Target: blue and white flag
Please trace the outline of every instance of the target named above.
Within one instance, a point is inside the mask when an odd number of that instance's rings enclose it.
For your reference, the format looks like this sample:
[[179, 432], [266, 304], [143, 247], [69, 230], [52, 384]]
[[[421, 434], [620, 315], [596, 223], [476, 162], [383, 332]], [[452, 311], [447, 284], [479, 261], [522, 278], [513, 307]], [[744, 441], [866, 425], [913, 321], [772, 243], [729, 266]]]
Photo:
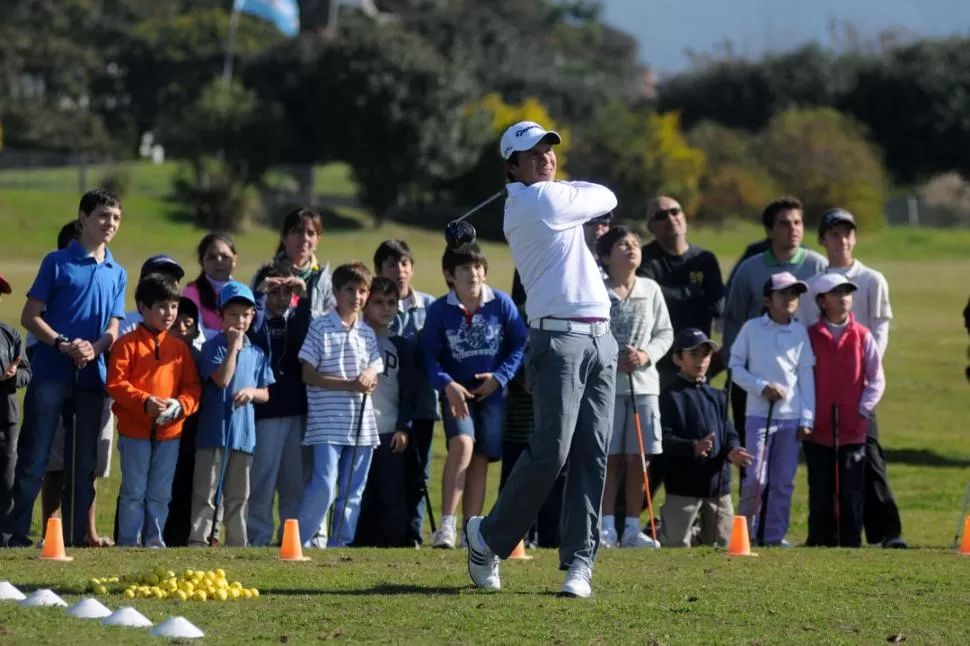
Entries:
[[235, 0], [234, 10], [241, 13], [245, 13], [262, 18], [274, 24], [281, 32], [290, 37], [295, 37], [299, 32], [299, 9], [296, 0]]

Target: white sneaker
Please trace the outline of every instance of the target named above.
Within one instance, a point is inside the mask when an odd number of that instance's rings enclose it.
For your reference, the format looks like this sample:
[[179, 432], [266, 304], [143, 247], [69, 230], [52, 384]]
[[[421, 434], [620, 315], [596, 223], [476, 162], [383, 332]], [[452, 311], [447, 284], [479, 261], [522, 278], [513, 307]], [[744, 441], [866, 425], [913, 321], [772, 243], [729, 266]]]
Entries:
[[624, 530], [620, 543], [621, 547], [634, 548], [639, 548], [660, 549], [660, 543], [654, 540], [649, 536], [642, 532], [637, 528], [627, 527]]
[[456, 529], [452, 526], [442, 525], [433, 533], [431, 542], [432, 548], [450, 549], [454, 549], [456, 540]]
[[615, 527], [600, 529], [600, 547], [607, 548], [614, 548], [618, 546], [618, 538]]
[[591, 569], [584, 565], [575, 565], [569, 569], [562, 587], [557, 596], [563, 597], [582, 598], [587, 598], [591, 596]]
[[501, 586], [499, 570], [500, 560], [487, 545], [481, 536], [480, 529], [483, 517], [475, 516], [468, 520], [466, 527], [466, 534], [468, 538], [468, 558], [467, 565], [469, 574], [474, 583], [480, 588], [491, 590], [499, 590]]

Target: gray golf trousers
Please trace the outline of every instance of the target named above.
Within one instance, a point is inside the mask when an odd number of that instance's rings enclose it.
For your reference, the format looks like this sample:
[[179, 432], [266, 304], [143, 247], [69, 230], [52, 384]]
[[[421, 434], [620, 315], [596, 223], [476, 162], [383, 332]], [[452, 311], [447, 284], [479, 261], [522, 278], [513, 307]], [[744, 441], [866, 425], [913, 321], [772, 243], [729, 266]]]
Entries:
[[507, 558], [532, 525], [564, 465], [568, 462], [564, 490], [560, 560], [562, 567], [581, 564], [592, 567], [599, 541], [599, 521], [606, 474], [607, 452], [612, 431], [618, 346], [606, 325], [606, 333], [596, 336], [530, 328], [525, 361], [526, 377], [533, 397], [535, 429], [527, 449], [519, 457], [494, 506], [481, 525], [482, 537], [493, 552], [502, 558]]

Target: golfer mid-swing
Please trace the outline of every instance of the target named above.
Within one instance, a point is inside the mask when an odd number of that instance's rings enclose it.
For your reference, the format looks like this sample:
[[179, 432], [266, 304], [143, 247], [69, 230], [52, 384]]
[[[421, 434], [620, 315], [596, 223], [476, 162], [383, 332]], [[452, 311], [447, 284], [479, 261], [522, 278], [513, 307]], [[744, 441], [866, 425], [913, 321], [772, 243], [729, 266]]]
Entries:
[[564, 493], [560, 568], [569, 570], [560, 593], [565, 596], [588, 597], [599, 532], [599, 519], [613, 415], [617, 346], [609, 327], [610, 303], [600, 271], [585, 242], [582, 224], [613, 209], [618, 204], [613, 192], [602, 186], [585, 182], [555, 182], [557, 162], [553, 146], [561, 142], [560, 136], [532, 122], [521, 122], [506, 130], [499, 146], [509, 180], [503, 228], [525, 289], [529, 332], [525, 362], [526, 378], [533, 395], [535, 430], [527, 450], [519, 457], [492, 511], [485, 517], [472, 517], [467, 524], [469, 574], [479, 588], [500, 589], [499, 559], [507, 557], [527, 532], [564, 465], [569, 461]]

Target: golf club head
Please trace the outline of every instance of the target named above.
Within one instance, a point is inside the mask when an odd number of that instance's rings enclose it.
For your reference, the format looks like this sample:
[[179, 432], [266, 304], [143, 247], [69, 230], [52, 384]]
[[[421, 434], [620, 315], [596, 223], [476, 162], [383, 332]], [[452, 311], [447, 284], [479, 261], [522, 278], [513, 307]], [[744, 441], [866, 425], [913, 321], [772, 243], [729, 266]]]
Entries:
[[464, 220], [456, 220], [448, 224], [445, 229], [445, 236], [447, 247], [453, 251], [456, 251], [476, 242], [477, 236], [474, 226]]

